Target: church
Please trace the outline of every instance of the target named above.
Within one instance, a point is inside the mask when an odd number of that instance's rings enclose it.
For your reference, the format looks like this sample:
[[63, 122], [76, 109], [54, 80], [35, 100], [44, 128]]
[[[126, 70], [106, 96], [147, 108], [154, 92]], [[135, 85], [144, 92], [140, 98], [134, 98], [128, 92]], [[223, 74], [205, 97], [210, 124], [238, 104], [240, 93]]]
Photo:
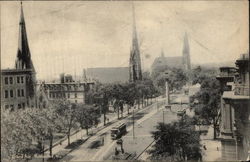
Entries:
[[15, 67], [12, 69], [1, 69], [1, 108], [13, 110], [28, 107], [35, 107], [36, 101], [35, 97], [36, 89], [36, 72], [33, 64], [31, 58], [31, 53], [29, 47], [24, 16], [22, 2], [21, 3], [21, 12], [19, 24], [19, 33], [18, 44], [17, 55], [15, 63]]
[[188, 71], [191, 70], [190, 55], [190, 51], [188, 37], [187, 33], [185, 33], [183, 43], [183, 47], [182, 56], [170, 57], [166, 57], [163, 50], [161, 52], [161, 56], [156, 58], [153, 63], [151, 67], [152, 71], [155, 71], [157, 69], [161, 69], [161, 68], [165, 69], [166, 67], [173, 68], [180, 68], [186, 70], [184, 71]]

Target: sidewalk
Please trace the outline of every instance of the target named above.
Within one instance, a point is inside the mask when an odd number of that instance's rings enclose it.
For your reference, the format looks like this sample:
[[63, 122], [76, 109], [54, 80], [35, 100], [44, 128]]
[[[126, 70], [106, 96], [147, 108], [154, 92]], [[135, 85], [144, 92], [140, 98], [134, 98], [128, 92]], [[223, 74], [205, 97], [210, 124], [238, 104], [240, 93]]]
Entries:
[[[209, 126], [208, 133], [205, 135], [201, 135], [201, 142], [200, 142], [202, 146], [202, 151], [203, 161], [220, 161], [221, 157], [221, 142], [218, 140], [214, 140], [213, 137], [213, 127], [211, 126]], [[205, 144], [205, 148], [203, 147]]]

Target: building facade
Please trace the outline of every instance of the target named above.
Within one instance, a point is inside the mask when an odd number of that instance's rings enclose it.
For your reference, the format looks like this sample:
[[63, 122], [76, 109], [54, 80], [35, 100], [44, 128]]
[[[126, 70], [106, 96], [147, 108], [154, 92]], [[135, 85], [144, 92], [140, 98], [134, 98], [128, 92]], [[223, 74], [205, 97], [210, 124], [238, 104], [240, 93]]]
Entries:
[[140, 51], [138, 41], [136, 27], [135, 15], [134, 6], [133, 7], [133, 29], [132, 43], [132, 47], [130, 51], [129, 69], [129, 80], [130, 82], [134, 82], [138, 80], [142, 80], [142, 73], [141, 64]]
[[250, 107], [249, 84], [249, 54], [243, 54], [235, 63], [237, 67], [237, 74], [233, 68], [221, 68], [221, 74], [217, 78], [220, 82], [222, 87], [221, 108], [220, 136], [222, 149], [222, 160], [230, 161], [233, 160], [241, 160], [245, 161], [249, 158], [250, 144]]
[[21, 5], [21, 12], [19, 26], [19, 35], [18, 44], [17, 57], [15, 63], [15, 68], [13, 69], [1, 69], [1, 107], [5, 108], [6, 109], [11, 108], [9, 109], [13, 110], [17, 108], [34, 107], [36, 103], [36, 73], [31, 58], [31, 54], [29, 48], [27, 35], [26, 28], [23, 11], [22, 2]]
[[93, 87], [94, 83], [95, 82], [90, 81], [86, 82], [76, 81], [74, 81], [71, 75], [66, 75], [62, 74], [60, 77], [60, 81], [57, 83], [48, 83], [42, 82], [39, 86], [42, 91], [46, 94], [47, 98], [49, 101], [65, 99], [71, 102], [72, 103], [81, 103], [85, 104], [86, 100], [86, 93]]

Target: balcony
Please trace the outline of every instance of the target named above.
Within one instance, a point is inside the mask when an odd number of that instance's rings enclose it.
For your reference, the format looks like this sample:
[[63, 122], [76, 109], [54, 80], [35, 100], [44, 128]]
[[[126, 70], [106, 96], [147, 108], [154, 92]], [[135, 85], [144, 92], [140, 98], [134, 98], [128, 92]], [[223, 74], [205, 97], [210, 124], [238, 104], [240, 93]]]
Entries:
[[237, 84], [235, 85], [234, 94], [236, 95], [249, 96], [249, 86], [247, 85], [241, 85]]

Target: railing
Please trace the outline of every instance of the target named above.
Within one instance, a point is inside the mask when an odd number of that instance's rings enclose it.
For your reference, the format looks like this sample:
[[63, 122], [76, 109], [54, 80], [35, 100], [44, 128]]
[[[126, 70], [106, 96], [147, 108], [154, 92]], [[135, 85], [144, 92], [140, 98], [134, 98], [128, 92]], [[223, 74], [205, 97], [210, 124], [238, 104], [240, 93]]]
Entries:
[[234, 94], [237, 95], [249, 96], [249, 86], [245, 85], [235, 85]]

